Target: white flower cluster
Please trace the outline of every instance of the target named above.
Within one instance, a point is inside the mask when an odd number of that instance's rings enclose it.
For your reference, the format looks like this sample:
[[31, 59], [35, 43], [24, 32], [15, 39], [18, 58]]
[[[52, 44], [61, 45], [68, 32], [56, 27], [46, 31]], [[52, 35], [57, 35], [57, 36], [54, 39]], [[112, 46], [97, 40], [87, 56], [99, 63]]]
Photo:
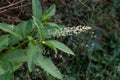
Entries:
[[89, 26], [83, 26], [79, 25], [81, 26], [71, 27], [66, 27], [60, 30], [57, 29], [52, 33], [53, 37], [58, 37], [65, 36], [74, 35], [75, 34], [76, 35], [82, 32], [85, 32], [86, 30], [93, 29]]
[[120, 74], [120, 66], [117, 66], [115, 67], [118, 73]]

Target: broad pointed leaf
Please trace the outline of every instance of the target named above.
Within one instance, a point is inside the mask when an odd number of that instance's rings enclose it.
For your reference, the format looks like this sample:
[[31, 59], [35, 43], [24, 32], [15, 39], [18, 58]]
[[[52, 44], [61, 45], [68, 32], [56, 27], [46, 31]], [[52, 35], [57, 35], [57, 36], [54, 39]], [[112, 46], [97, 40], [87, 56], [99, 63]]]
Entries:
[[[3, 59], [12, 63], [19, 63], [26, 62], [28, 59], [28, 57], [25, 50], [16, 50], [6, 55], [1, 59]], [[14, 58], [13, 59], [13, 57], [14, 57]]]
[[22, 38], [25, 38], [30, 35], [30, 33], [32, 30], [32, 21], [30, 20], [25, 22], [24, 22], [17, 25], [15, 27], [14, 31], [18, 34], [22, 36]]
[[0, 29], [7, 32], [20, 38], [21, 40], [22, 38], [22, 36], [18, 34], [14, 31], [15, 26], [14, 25], [10, 25], [5, 23], [0, 23]]
[[74, 55], [73, 51], [64, 44], [55, 40], [48, 40], [50, 41], [46, 41], [50, 43], [60, 50], [69, 54]]
[[40, 19], [40, 18], [42, 14], [42, 9], [40, 3], [40, 1], [38, 0], [32, 0], [32, 9], [33, 15], [35, 18]]
[[46, 45], [52, 49], [53, 49], [56, 54], [57, 54], [57, 50], [55, 46], [48, 42], [43, 41], [42, 43]]
[[2, 70], [2, 72], [0, 72], [0, 80], [13, 80], [13, 76], [14, 76], [12, 72], [12, 65], [8, 62], [4, 60], [0, 60], [0, 67]]
[[46, 10], [44, 14], [42, 15], [42, 19], [43, 21], [46, 20], [50, 19], [54, 14], [55, 16], [56, 8], [55, 4], [54, 3], [50, 8]]
[[33, 21], [38, 30], [41, 42], [42, 41], [44, 40], [44, 35], [45, 37], [44, 32], [44, 26], [43, 25], [37, 18], [33, 17]]
[[42, 68], [47, 72], [51, 74], [53, 76], [59, 79], [63, 79], [62, 76], [62, 75], [55, 65], [52, 63], [54, 62], [50, 61], [52, 60], [46, 57], [44, 57], [41, 53], [41, 56], [40, 54], [36, 60], [36, 65], [40, 66]]
[[14, 28], [14, 27], [15, 26], [4, 23], [0, 23], [0, 29], [7, 32], [12, 33], [12, 32]]
[[20, 42], [20, 39], [16, 36], [10, 34], [8, 35], [9, 37], [9, 45], [10, 47], [18, 43], [19, 40]]
[[32, 40], [32, 41], [29, 42], [29, 46], [27, 50], [27, 54], [29, 59], [28, 58], [27, 64], [28, 62], [28, 68], [30, 72], [31, 72], [34, 66], [34, 64], [35, 60], [40, 53], [42, 53], [42, 50], [39, 44], [36, 42]]

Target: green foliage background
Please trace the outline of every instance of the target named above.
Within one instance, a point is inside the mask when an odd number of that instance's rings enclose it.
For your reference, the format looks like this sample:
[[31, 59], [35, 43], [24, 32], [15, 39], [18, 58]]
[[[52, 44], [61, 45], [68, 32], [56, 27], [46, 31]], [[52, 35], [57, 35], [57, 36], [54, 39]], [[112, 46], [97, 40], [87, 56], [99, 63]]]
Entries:
[[[120, 0], [64, 0], [62, 1], [66, 4], [64, 6], [59, 3], [59, 1], [54, 1], [55, 5], [56, 3], [57, 11], [55, 17], [50, 21], [55, 21], [56, 23], [63, 24], [67, 26], [73, 26], [84, 25], [91, 26], [92, 30], [76, 35], [69, 36], [65, 37], [55, 38], [56, 39], [63, 42], [71, 48], [75, 54], [75, 56], [68, 56], [63, 53], [64, 52], [58, 51], [58, 52], [57, 56], [52, 53], [57, 51], [54, 47], [49, 47], [54, 50], [52, 51], [48, 49], [50, 48], [47, 47], [44, 55], [51, 58], [55, 64], [59, 69], [63, 75], [63, 80], [119, 80], [120, 78], [120, 14], [119, 16], [120, 10]], [[25, 64], [15, 72], [15, 79], [18, 78], [21, 80], [29, 79], [40, 80], [38, 79], [45, 80], [59, 80], [55, 78], [54, 77], [43, 71], [42, 67], [35, 67], [32, 72], [29, 72], [27, 68], [26, 69], [27, 64]], [[1, 36], [1, 41], [3, 41], [7, 42], [9, 38], [4, 38], [4, 36]], [[49, 14], [47, 19], [43, 14], [42, 20], [44, 20], [42, 21], [49, 19]], [[36, 14], [37, 12], [42, 15], [42, 13], [37, 10], [33, 13]], [[23, 50], [20, 56], [25, 55]], [[5, 47], [9, 44], [5, 44], [3, 48], [7, 48]], [[46, 9], [46, 5], [42, 4], [45, 7], [42, 7]], [[23, 62], [22, 61], [20, 61], [25, 59], [21, 59], [17, 61]], [[6, 73], [8, 75], [12, 75], [14, 74]], [[9, 63], [4, 64], [9, 66]], [[44, 63], [48, 66], [49, 66], [48, 63]], [[48, 11], [44, 14], [46, 14], [50, 11]], [[40, 15], [36, 15], [37, 18], [38, 17]], [[10, 38], [14, 37], [10, 35]], [[32, 44], [34, 42], [32, 42], [28, 44]], [[8, 66], [4, 68], [8, 69]], [[28, 38], [31, 40], [31, 37]], [[1, 67], [0, 71], [2, 71]], [[3, 64], [1, 61], [0, 63]], [[43, 64], [41, 63], [40, 63], [38, 64]]]
[[[81, 5], [80, 5], [78, 0], [74, 0], [67, 3], [68, 4], [70, 9], [71, 9], [71, 14], [73, 15], [80, 20], [82, 20], [80, 22], [72, 21], [70, 22], [75, 22], [70, 24], [75, 25], [80, 23], [86, 25], [86, 24], [92, 26], [93, 28], [93, 30], [85, 33], [82, 33], [78, 36], [73, 36], [65, 38], [66, 44], [70, 45], [74, 51], [76, 55], [76, 57], [74, 58], [68, 58], [66, 63], [63, 63], [61, 66], [61, 70], [62, 68], [64, 75], [65, 73], [65, 80], [119, 80], [120, 76], [119, 70], [120, 60], [120, 17], [119, 15], [120, 11], [120, 4], [119, 0], [110, 0], [112, 1], [103, 0], [105, 1], [97, 0], [92, 1], [88, 0], [79, 0], [84, 3], [84, 6], [81, 2]], [[66, 18], [70, 17], [70, 16], [66, 14]], [[64, 71], [66, 70], [67, 72]], [[77, 4], [78, 2], [78, 6]]]

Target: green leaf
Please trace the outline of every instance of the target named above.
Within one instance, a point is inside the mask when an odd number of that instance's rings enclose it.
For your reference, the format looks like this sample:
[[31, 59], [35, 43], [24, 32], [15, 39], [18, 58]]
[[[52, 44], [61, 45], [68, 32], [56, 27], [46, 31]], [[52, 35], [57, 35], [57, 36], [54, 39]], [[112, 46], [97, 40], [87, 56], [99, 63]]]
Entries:
[[50, 61], [52, 60], [46, 57], [44, 57], [41, 53], [41, 56], [40, 54], [36, 60], [36, 65], [40, 66], [42, 68], [47, 72], [51, 74], [53, 76], [59, 79], [63, 79], [62, 76], [62, 75], [55, 65], [52, 63], [54, 62]]
[[0, 60], [0, 68], [2, 69], [2, 73], [0, 70], [0, 80], [13, 80], [14, 74], [13, 76], [12, 69], [12, 65], [8, 62], [5, 60]]
[[8, 35], [2, 35], [4, 36], [0, 36], [0, 51], [6, 48], [7, 48], [7, 47], [9, 44], [8, 40], [9, 41]]
[[28, 40], [31, 41], [33, 40], [33, 37], [31, 36], [27, 36]]
[[14, 27], [15, 26], [4, 23], [0, 23], [0, 29], [7, 32], [12, 33], [12, 32], [14, 28]]
[[43, 41], [44, 39], [44, 26], [43, 25], [37, 18], [33, 17], [33, 21], [38, 30], [40, 36], [40, 40]]
[[13, 69], [12, 67], [13, 71], [14, 72], [20, 68], [23, 64], [24, 63], [20, 63], [16, 64], [13, 64]]
[[61, 30], [61, 29], [58, 24], [50, 22], [46, 23], [47, 26], [53, 27], [59, 30]]
[[24, 50], [16, 50], [6, 55], [1, 59], [3, 59], [12, 63], [20, 63], [25, 62], [29, 59], [28, 58], [26, 54], [26, 51]]
[[45, 41], [50, 43], [60, 50], [69, 54], [74, 55], [75, 55], [72, 50], [62, 43], [55, 40], [48, 40], [50, 41]]
[[30, 72], [31, 72], [34, 66], [34, 64], [35, 60], [40, 53], [42, 53], [42, 49], [39, 44], [40, 43], [38, 43], [35, 41], [31, 40], [29, 43], [29, 48], [28, 46], [27, 52], [28, 58], [29, 58], [27, 62], [28, 64], [28, 68]]
[[10, 34], [8, 35], [9, 39], [9, 46], [11, 47], [19, 42], [17, 41], [20, 41], [20, 39], [16, 36]]
[[0, 75], [0, 80], [14, 80], [14, 74], [11, 72], [7, 72], [4, 74]]
[[55, 15], [56, 9], [56, 7], [54, 3], [51, 7], [50, 5], [50, 8], [45, 12], [46, 16], [46, 17], [50, 17], [54, 15]]
[[18, 34], [14, 31], [14, 27], [16, 27], [14, 25], [10, 25], [5, 23], [0, 23], [0, 29], [7, 32], [20, 38], [21, 40], [22, 38], [22, 36]]
[[40, 19], [40, 18], [42, 14], [42, 9], [40, 3], [40, 1], [38, 0], [32, 0], [32, 12], [34, 17], [38, 19]]
[[30, 35], [30, 31], [31, 32], [33, 28], [32, 27], [32, 22], [33, 21], [29, 20], [28, 21], [21, 23], [15, 26], [15, 27], [14, 31], [18, 34], [22, 36], [22, 38], [25, 38]]
[[54, 14], [55, 16], [56, 8], [55, 4], [53, 4], [50, 8], [46, 10], [44, 14], [42, 16], [42, 20], [44, 21], [50, 19]]
[[[44, 34], [44, 38], [47, 39], [47, 38], [50, 39], [53, 35], [55, 33], [56, 29], [52, 27], [47, 27], [45, 24], [44, 26], [44, 30], [43, 28], [44, 32], [43, 30]], [[39, 37], [38, 35], [37, 37]]]
[[57, 54], [57, 50], [55, 46], [48, 42], [44, 41], [42, 43], [48, 46], [52, 49], [54, 50], [55, 54]]

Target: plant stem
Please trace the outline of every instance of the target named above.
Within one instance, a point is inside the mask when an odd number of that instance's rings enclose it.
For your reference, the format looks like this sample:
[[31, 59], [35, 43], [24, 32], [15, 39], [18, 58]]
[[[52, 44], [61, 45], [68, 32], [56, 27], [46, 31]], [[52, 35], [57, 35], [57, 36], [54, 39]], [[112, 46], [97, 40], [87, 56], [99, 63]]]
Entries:
[[[0, 57], [0, 59], [10, 53], [16, 50], [25, 44], [29, 42], [29, 40], [27, 39], [25, 40], [21, 43], [21, 44], [17, 46], [12, 49], [8, 50], [7, 52]], [[36, 26], [33, 30], [33, 33], [32, 31], [31, 36], [33, 36], [37, 29]]]
[[29, 42], [29, 40], [27, 39], [25, 40], [19, 45], [10, 50], [8, 50], [5, 54], [0, 57], [1, 58], [12, 52], [16, 50], [25, 44]]

